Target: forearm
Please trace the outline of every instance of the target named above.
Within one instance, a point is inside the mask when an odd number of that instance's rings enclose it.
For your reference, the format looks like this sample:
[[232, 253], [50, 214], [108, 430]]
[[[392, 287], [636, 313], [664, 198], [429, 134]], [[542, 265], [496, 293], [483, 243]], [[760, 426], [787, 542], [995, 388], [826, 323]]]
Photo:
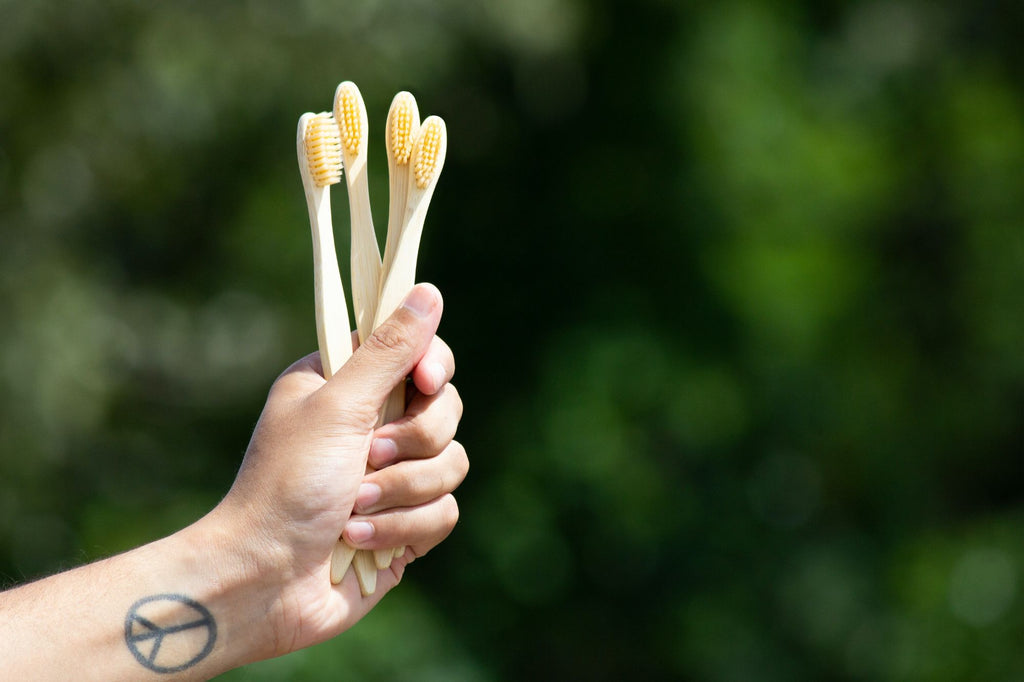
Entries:
[[240, 664], [273, 654], [276, 647], [268, 614], [275, 610], [276, 595], [269, 585], [261, 585], [261, 577], [252, 558], [241, 553], [245, 547], [230, 529], [209, 517], [175, 534], [134, 550], [0, 594], [0, 676], [4, 679], [59, 680], [205, 680]]
[[[420, 286], [329, 381], [324, 380], [315, 354], [292, 365], [274, 384], [233, 487], [214, 511], [187, 529], [138, 549], [0, 594], [0, 680], [204, 680], [248, 662], [283, 654], [330, 639], [357, 623], [401, 578], [407, 564], [442, 541], [458, 521], [458, 508], [451, 494], [469, 469], [465, 451], [453, 438], [463, 408], [449, 382], [455, 367], [450, 349], [434, 335], [441, 315], [441, 299], [434, 288]], [[376, 593], [364, 595], [351, 572], [337, 585], [330, 584], [331, 555], [341, 533], [354, 548], [372, 550], [402, 547], [409, 549], [378, 574]], [[388, 447], [372, 447], [379, 411], [387, 396], [411, 374], [416, 391], [405, 417], [380, 429], [378, 439]], [[376, 453], [375, 472], [363, 478], [370, 449]]]

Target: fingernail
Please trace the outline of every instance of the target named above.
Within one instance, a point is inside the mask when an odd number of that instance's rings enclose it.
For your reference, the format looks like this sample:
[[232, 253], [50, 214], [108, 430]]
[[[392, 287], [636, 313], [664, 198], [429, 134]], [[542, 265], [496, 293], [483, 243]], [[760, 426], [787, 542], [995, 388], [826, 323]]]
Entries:
[[413, 313], [417, 318], [425, 318], [431, 311], [434, 306], [435, 297], [433, 288], [428, 286], [416, 286], [406, 298], [402, 305]]
[[365, 513], [380, 500], [382, 492], [380, 486], [372, 483], [362, 483], [359, 487], [355, 504], [356, 510], [361, 513]]
[[351, 541], [358, 544], [368, 541], [373, 537], [375, 530], [372, 524], [368, 522], [358, 521], [354, 521], [347, 524], [346, 529], [346, 533]]
[[396, 443], [392, 440], [387, 438], [379, 438], [373, 440], [370, 447], [369, 458], [371, 464], [376, 468], [380, 468], [396, 459], [398, 452]]

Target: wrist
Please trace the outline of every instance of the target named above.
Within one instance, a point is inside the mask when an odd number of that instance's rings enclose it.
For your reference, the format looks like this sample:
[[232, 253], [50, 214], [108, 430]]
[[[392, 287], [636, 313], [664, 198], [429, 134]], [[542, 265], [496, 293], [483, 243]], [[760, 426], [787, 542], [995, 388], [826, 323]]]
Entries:
[[194, 577], [194, 587], [190, 597], [207, 608], [216, 622], [217, 640], [210, 656], [218, 669], [225, 670], [283, 653], [279, 642], [276, 616], [279, 611], [281, 578], [285, 561], [280, 550], [264, 541], [238, 516], [218, 507], [200, 520], [166, 539], [182, 563], [181, 570]]
[[277, 638], [281, 598], [274, 585], [283, 575], [266, 548], [257, 549], [233, 522], [238, 516], [215, 511], [188, 528], [137, 549], [68, 571], [0, 594], [0, 641], [4, 641], [3, 679], [72, 680], [190, 680], [209, 679], [240, 665], [276, 654], [279, 649]]

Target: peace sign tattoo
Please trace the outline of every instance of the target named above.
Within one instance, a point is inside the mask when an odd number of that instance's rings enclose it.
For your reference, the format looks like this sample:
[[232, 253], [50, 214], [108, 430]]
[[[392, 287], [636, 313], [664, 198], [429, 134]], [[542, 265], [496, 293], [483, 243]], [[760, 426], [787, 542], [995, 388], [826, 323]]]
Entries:
[[210, 611], [198, 602], [178, 594], [156, 594], [139, 600], [129, 609], [125, 622], [125, 638], [128, 648], [139, 663], [148, 669], [158, 673], [172, 673], [184, 671], [198, 663], [212, 651], [217, 635], [216, 623]]

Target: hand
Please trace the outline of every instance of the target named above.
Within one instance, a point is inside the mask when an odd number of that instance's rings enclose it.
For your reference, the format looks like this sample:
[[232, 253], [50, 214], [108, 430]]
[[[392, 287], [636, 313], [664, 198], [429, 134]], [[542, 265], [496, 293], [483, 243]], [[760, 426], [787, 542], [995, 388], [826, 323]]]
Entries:
[[[234, 667], [308, 646], [336, 635], [359, 620], [401, 579], [405, 566], [444, 539], [456, 523], [459, 511], [451, 494], [468, 471], [466, 452], [452, 439], [463, 410], [451, 380], [455, 368], [451, 351], [435, 334], [441, 313], [441, 296], [432, 286], [416, 286], [400, 309], [374, 333], [330, 381], [324, 381], [316, 355], [302, 359], [281, 375], [273, 386], [232, 490], [213, 511], [184, 529], [141, 547], [0, 593], [0, 641], [4, 642], [4, 679], [149, 679], [152, 672], [167, 680], [208, 680]], [[376, 594], [364, 599], [353, 574], [334, 587], [329, 581], [330, 555], [342, 531], [352, 543], [364, 548], [407, 547], [407, 552], [378, 574]], [[388, 394], [411, 374], [415, 388], [404, 418], [375, 430], [377, 415]], [[365, 475], [368, 459], [378, 471]]]
[[[272, 647], [263, 657], [278, 655], [328, 639], [359, 621], [402, 577], [406, 564], [429, 551], [452, 531], [459, 514], [452, 492], [468, 472], [467, 453], [453, 438], [462, 412], [462, 402], [450, 381], [455, 369], [451, 351], [435, 334], [442, 310], [440, 294], [430, 285], [417, 286], [400, 309], [357, 349], [347, 364], [329, 381], [323, 380], [317, 355], [306, 356], [284, 372], [274, 384], [232, 490], [210, 517], [220, 523], [228, 516], [248, 542], [262, 578], [281, 592], [268, 621], [273, 626]], [[337, 587], [329, 583], [329, 563], [332, 549], [343, 529], [346, 540], [358, 548], [407, 547], [406, 553], [378, 575], [376, 594], [363, 598], [351, 571]], [[415, 389], [404, 418], [375, 430], [378, 413], [389, 392], [411, 375]], [[377, 471], [365, 475], [367, 459]]]

